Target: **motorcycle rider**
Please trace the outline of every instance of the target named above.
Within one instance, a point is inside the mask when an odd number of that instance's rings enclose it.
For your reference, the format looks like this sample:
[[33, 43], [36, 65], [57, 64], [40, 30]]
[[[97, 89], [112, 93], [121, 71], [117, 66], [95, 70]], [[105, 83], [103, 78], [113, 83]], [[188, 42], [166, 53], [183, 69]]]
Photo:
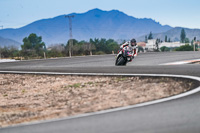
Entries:
[[138, 47], [135, 39], [134, 38], [130, 40], [131, 41], [126, 42], [120, 46], [120, 49], [121, 51], [124, 47], [129, 46], [127, 47], [132, 47], [134, 54], [131, 59], [130, 62], [131, 62], [134, 57], [137, 56], [138, 52]]

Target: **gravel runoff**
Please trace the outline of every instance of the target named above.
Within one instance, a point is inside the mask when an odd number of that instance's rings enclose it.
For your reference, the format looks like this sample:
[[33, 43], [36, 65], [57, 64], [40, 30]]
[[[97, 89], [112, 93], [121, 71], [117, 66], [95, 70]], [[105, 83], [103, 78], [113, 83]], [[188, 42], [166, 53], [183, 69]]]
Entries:
[[179, 94], [187, 91], [196, 87], [196, 82], [191, 80], [174, 78], [163, 78], [159, 77], [155, 78], [149, 77], [123, 77], [119, 76], [115, 77], [109, 76], [78, 76], [56, 75], [42, 75], [20, 74], [0, 74], [0, 127], [5, 127], [17, 124], [41, 120], [46, 120], [70, 116], [114, 108], [136, 104], [154, 100], [163, 98]]

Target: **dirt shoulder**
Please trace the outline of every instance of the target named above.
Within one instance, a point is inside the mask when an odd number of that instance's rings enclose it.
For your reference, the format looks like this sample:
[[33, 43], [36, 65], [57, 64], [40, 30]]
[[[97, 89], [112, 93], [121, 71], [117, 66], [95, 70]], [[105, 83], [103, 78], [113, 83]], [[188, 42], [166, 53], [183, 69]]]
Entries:
[[93, 112], [102, 110], [136, 104], [154, 100], [163, 98], [182, 93], [187, 91], [196, 87], [196, 83], [192, 81], [184, 79], [170, 78], [126, 77], [116, 77], [94, 76], [77, 76], [55, 75], [50, 75], [8, 74], [0, 74], [0, 127], [3, 127], [16, 124], [33, 121], [44, 120], [56, 118], [66, 117], [89, 112]]

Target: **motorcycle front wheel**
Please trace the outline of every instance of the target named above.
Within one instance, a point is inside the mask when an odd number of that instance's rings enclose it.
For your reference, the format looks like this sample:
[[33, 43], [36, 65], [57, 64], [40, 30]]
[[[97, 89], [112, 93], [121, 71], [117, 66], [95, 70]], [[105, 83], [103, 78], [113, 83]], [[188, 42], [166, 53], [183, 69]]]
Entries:
[[115, 65], [118, 66], [122, 65], [126, 65], [126, 62], [124, 58], [122, 57], [124, 56], [119, 56], [116, 60], [116, 61]]

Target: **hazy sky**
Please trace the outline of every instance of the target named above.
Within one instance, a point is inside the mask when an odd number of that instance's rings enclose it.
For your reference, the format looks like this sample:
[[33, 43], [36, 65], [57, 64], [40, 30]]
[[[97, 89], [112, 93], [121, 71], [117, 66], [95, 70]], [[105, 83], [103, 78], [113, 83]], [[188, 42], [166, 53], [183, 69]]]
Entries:
[[83, 13], [87, 11], [92, 9], [97, 8], [108, 11], [114, 9], [119, 10], [131, 16], [139, 18], [151, 18], [159, 22], [163, 25], [167, 24], [174, 27], [178, 26], [192, 28], [200, 28], [200, 19], [199, 15], [200, 11], [200, 0], [0, 0], [0, 26], [2, 25], [6, 28], [18, 28], [28, 24], [34, 21], [45, 18], [50, 18], [65, 14], [74, 13]]

